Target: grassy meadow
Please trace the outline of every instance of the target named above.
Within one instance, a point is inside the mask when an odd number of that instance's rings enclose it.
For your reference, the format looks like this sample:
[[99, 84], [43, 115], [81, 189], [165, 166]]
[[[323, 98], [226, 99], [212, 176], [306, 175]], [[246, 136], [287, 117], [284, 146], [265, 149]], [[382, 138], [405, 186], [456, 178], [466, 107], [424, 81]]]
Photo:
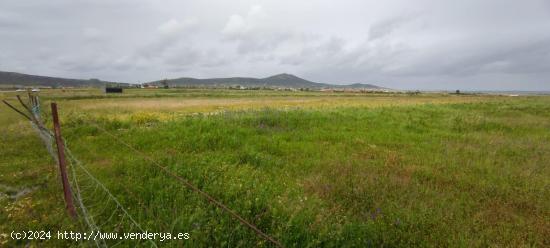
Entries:
[[[105, 129], [218, 199], [287, 247], [546, 247], [550, 244], [550, 96], [513, 97], [481, 95], [340, 93], [181, 89], [157, 90], [132, 89], [121, 95], [105, 95], [95, 89], [75, 90], [47, 90], [40, 93], [48, 127], [49, 102], [56, 101], [59, 105], [63, 133], [71, 151], [120, 201], [142, 227], [152, 232], [188, 232], [191, 239], [157, 242], [158, 247], [250, 247], [271, 245], [221, 210], [216, 208], [131, 150], [118, 143], [97, 126]], [[14, 230], [63, 230], [86, 231], [86, 226], [67, 217], [56, 165], [27, 121], [3, 105], [0, 109], [0, 123], [3, 127], [0, 146], [0, 247], [22, 246], [39, 247], [86, 247], [93, 244], [52, 239], [47, 241], [16, 241], [5, 235]], [[82, 192], [91, 204], [89, 210], [107, 230], [119, 230], [105, 199], [95, 194], [93, 188]], [[15, 92], [0, 93], [0, 97], [14, 102]], [[136, 245], [130, 242], [120, 245], [127, 248]]]

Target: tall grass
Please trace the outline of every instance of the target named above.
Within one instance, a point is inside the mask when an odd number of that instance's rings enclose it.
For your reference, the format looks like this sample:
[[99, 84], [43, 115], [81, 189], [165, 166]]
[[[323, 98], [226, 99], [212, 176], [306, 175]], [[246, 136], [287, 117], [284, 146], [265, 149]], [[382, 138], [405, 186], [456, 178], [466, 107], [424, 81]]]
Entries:
[[[535, 100], [522, 102], [389, 107], [376, 109], [342, 108], [329, 111], [311, 110], [280, 111], [272, 109], [227, 113], [214, 116], [196, 116], [168, 122], [133, 120], [119, 124], [104, 123], [110, 130], [205, 190], [219, 198], [288, 246], [399, 246], [542, 245], [549, 230], [547, 219], [549, 194], [548, 190], [550, 147], [548, 130], [550, 123], [550, 105]], [[101, 133], [85, 124], [71, 127], [72, 147], [88, 147], [78, 153], [92, 165], [101, 160], [102, 166], [96, 170], [115, 189], [127, 187], [139, 197], [125, 199], [131, 206], [141, 201], [155, 213], [146, 215], [138, 208], [134, 213], [153, 230], [160, 229], [169, 222], [172, 229], [192, 232], [192, 243], [198, 245], [256, 245], [263, 242], [223, 213], [209, 206], [195, 195]]]
[[[129, 212], [150, 231], [190, 232], [191, 240], [162, 243], [166, 246], [270, 246], [224, 213], [164, 174], [155, 167], [89, 123], [99, 124], [226, 204], [288, 247], [451, 246], [545, 246], [549, 235], [550, 184], [550, 101], [546, 98], [534, 98], [498, 99], [494, 102], [392, 106], [375, 108], [351, 107], [282, 110], [271, 108], [253, 110], [220, 112], [216, 115], [193, 115], [165, 120], [155, 113], [132, 113], [133, 118], [100, 118], [96, 115], [64, 116], [64, 133], [72, 150], [121, 200], [123, 205], [130, 206]], [[32, 155], [16, 155], [14, 148], [2, 155], [21, 160]], [[25, 227], [24, 219], [14, 219], [0, 215], [8, 223], [19, 222], [19, 227]], [[12, 138], [16, 148], [22, 151], [33, 142], [21, 143]], [[56, 228], [66, 228], [69, 224], [53, 224], [51, 219], [45, 222]], [[42, 203], [43, 211], [61, 207]], [[4, 174], [15, 173], [6, 166], [1, 167]], [[42, 152], [35, 148], [35, 158]], [[53, 189], [45, 192], [57, 194]]]

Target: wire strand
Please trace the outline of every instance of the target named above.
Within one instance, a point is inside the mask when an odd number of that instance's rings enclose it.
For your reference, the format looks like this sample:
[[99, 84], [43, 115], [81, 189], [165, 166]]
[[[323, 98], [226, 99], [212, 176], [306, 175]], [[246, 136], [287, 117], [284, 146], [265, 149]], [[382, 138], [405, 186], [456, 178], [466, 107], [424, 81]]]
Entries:
[[278, 247], [284, 247], [280, 242], [265, 233], [253, 224], [248, 221], [242, 217], [236, 212], [209, 194], [199, 188], [184, 178], [180, 176], [150, 157], [146, 154], [138, 150], [129, 144], [123, 141], [115, 135], [109, 132], [95, 123], [89, 123], [100, 130], [121, 144], [127, 147], [147, 160], [159, 168], [167, 174], [172, 177], [176, 179], [192, 190], [199, 194], [215, 205], [228, 213], [235, 218], [240, 222], [245, 225], [251, 229], [263, 238], [268, 241], [272, 243]]

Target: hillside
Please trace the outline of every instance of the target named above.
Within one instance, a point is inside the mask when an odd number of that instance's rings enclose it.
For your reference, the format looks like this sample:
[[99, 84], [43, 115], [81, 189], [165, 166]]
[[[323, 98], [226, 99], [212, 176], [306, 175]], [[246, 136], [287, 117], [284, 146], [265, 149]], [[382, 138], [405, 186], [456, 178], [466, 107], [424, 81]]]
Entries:
[[[314, 82], [286, 73], [280, 74], [264, 78], [240, 77], [218, 78], [196, 79], [198, 78], [183, 77], [179, 78], [153, 81], [145, 84], [148, 85], [163, 86], [165, 82], [171, 87], [184, 87], [195, 86], [218, 87], [243, 86], [246, 87], [269, 87], [292, 88], [309, 88], [313, 89], [330, 88], [374, 89], [385, 89], [371, 84], [360, 84], [338, 85], [319, 83]], [[96, 79], [75, 79], [34, 75], [11, 72], [6, 72], [0, 71], [0, 86], [9, 87], [27, 87], [31, 86], [52, 87], [101, 87], [108, 83], [114, 82], [103, 81]], [[121, 83], [125, 86], [129, 86], [131, 84]]]
[[280, 74], [265, 78], [261, 79], [261, 81], [268, 85], [280, 85], [285, 87], [298, 88], [316, 88], [329, 87], [329, 85], [328, 84], [324, 84], [312, 82], [298, 77], [290, 74], [282, 73], [284, 74]]
[[172, 87], [198, 86], [219, 87], [239, 86], [250, 87], [270, 87], [293, 88], [338, 88], [371, 89], [384, 89], [376, 85], [366, 84], [337, 85], [318, 83], [306, 80], [291, 74], [283, 73], [280, 74], [264, 78], [239, 77], [219, 78], [200, 79], [185, 77], [173, 79], [160, 80], [147, 83], [145, 85], [152, 85], [161, 86], [165, 83]]
[[29, 86], [54, 87], [99, 87], [103, 86], [107, 83], [113, 83], [96, 79], [74, 79], [54, 77], [42, 76], [25, 74], [13, 72], [6, 72], [0, 71], [0, 86], [22, 87]]
[[356, 88], [360, 88], [377, 89], [386, 89], [384, 88], [376, 85], [370, 84], [354, 83], [356, 84], [344, 85], [341, 87]]

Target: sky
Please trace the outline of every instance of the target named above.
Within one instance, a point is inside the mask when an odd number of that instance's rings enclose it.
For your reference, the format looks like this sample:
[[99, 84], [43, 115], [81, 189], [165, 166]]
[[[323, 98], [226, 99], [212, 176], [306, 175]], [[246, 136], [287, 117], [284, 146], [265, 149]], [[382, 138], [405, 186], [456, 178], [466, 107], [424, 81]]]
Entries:
[[0, 0], [0, 71], [11, 71], [39, 75], [79, 78], [88, 78], [135, 83], [167, 78], [188, 77], [208, 78], [237, 76], [266, 77], [281, 73], [289, 73], [316, 82], [336, 84], [368, 83], [396, 89], [423, 90], [550, 90], [550, 0], [388, 0], [384, 1], [366, 0], [269, 0], [263, 1], [155, 0]]

